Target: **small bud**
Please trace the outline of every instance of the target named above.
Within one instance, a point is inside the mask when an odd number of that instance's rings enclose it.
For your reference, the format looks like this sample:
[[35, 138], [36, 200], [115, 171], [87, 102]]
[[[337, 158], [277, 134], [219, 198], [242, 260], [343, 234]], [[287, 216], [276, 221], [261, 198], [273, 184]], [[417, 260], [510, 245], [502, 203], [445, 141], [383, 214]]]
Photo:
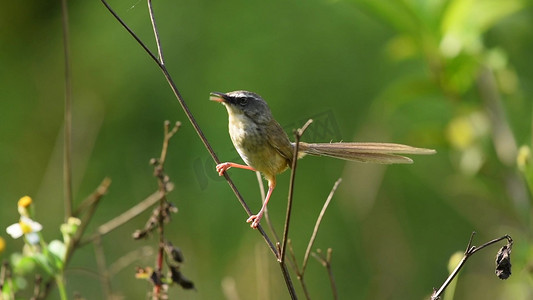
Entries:
[[20, 198], [18, 202], [18, 206], [26, 208], [32, 204], [32, 198], [28, 196], [23, 196], [25, 197]]
[[20, 198], [18, 202], [17, 207], [18, 211], [21, 216], [30, 217], [31, 213], [30, 212], [30, 207], [32, 203], [32, 198], [28, 196], [23, 196], [25, 197]]
[[498, 277], [503, 280], [508, 278], [511, 274], [511, 262], [510, 258], [511, 250], [511, 244], [508, 244], [504, 246], [498, 251], [496, 258], [496, 268], [495, 272]]

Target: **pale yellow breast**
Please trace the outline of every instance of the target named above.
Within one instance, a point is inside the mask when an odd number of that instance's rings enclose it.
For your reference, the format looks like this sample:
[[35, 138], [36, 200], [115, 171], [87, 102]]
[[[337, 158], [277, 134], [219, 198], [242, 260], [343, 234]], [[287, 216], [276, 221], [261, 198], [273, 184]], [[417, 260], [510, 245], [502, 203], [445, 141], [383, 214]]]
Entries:
[[229, 130], [230, 136], [235, 147], [239, 154], [246, 164], [263, 173], [267, 179], [273, 178], [277, 174], [282, 172], [288, 167], [286, 159], [280, 155], [278, 151], [270, 145], [266, 137], [266, 133], [263, 128], [250, 120], [244, 114], [230, 114], [229, 121]]

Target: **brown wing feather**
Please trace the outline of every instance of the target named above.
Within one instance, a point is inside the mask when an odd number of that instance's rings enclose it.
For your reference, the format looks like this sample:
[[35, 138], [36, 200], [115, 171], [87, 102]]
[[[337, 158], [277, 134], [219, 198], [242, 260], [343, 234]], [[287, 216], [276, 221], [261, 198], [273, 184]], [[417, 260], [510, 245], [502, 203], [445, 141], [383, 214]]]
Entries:
[[279, 154], [286, 159], [287, 159], [289, 167], [292, 163], [293, 153], [293, 147], [287, 135], [278, 122], [273, 119], [268, 126], [268, 141], [271, 146], [276, 149]]

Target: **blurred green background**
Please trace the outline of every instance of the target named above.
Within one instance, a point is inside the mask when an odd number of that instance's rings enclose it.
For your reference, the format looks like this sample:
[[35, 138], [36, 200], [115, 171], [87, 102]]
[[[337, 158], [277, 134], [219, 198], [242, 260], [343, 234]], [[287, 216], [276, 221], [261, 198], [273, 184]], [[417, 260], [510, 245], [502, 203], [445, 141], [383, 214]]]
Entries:
[[[454, 299], [532, 299], [531, 194], [515, 162], [520, 145], [531, 145], [533, 66], [532, 1], [503, 0], [299, 1], [155, 1], [154, 6], [167, 66], [194, 115], [221, 160], [239, 160], [227, 133], [227, 113], [221, 105], [208, 101], [210, 91], [252, 90], [265, 98], [277, 120], [290, 132], [311, 117], [318, 119], [304, 136], [303, 141], [361, 141], [394, 142], [437, 149], [438, 155], [414, 157], [415, 164], [385, 167], [309, 157], [299, 162], [290, 238], [300, 264], [317, 215], [336, 179], [344, 178], [324, 218], [314, 249], [333, 249], [332, 267], [340, 299], [424, 299], [446, 279], [448, 260], [455, 251], [464, 251], [471, 232], [476, 231], [475, 245], [508, 233], [514, 238], [512, 277], [503, 282], [494, 275], [494, 258], [500, 244], [474, 255], [459, 276]], [[164, 120], [183, 121], [183, 126], [171, 142], [165, 170], [177, 187], [167, 198], [180, 209], [166, 230], [168, 238], [183, 251], [186, 261], [181, 271], [196, 284], [197, 291], [170, 290], [170, 299], [238, 299], [227, 296], [232, 289], [241, 299], [288, 299], [288, 295], [276, 262], [260, 236], [244, 222], [247, 217], [224, 180], [216, 176], [213, 163], [156, 66], [99, 1], [69, 1], [73, 94], [73, 168], [75, 204], [80, 203], [107, 175], [113, 181], [87, 232], [136, 204], [158, 188], [148, 161], [160, 153]], [[63, 220], [62, 143], [64, 85], [60, 1], [7, 1], [0, 13], [0, 192], [0, 228], [17, 221], [16, 201], [25, 194], [33, 197], [46, 239], [60, 238], [58, 227]], [[77, 251], [66, 272], [69, 296], [76, 291], [88, 299], [104, 298], [95, 267], [94, 248], [89, 245]], [[102, 239], [108, 265], [145, 246], [157, 247], [156, 237], [139, 242], [131, 240], [131, 232], [142, 227], [151, 212], [147, 212]], [[140, 255], [112, 276], [112, 290], [126, 299], [144, 299], [150, 284], [134, 278], [135, 266], [154, 265], [155, 255]], [[110, 1], [120, 16], [155, 50], [145, 1]], [[310, 260], [305, 279], [313, 299], [332, 298], [326, 271], [315, 259]], [[268, 211], [279, 233], [283, 227], [289, 178], [288, 172], [281, 174]], [[254, 212], [260, 208], [260, 195], [254, 173], [233, 169], [230, 174]], [[2, 233], [8, 244], [2, 260], [23, 246]], [[291, 274], [299, 295], [304, 298], [295, 275]], [[531, 171], [526, 158], [523, 169], [526, 174]]]

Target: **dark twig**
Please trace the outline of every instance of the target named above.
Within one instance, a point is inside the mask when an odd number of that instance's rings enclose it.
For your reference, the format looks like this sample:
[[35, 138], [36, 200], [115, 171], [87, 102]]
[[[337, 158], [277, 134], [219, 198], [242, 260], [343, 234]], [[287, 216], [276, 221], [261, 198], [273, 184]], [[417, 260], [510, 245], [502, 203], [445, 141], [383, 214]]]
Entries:
[[284, 229], [283, 236], [280, 253], [278, 259], [280, 263], [284, 263], [285, 259], [285, 255], [288, 236], [290, 222], [292, 209], [293, 198], [295, 179], [298, 158], [299, 146], [300, 139], [303, 134], [313, 121], [312, 119], [309, 119], [302, 128], [297, 129], [294, 133], [295, 139], [295, 144], [291, 168], [291, 173], [290, 178], [288, 199], [285, 224]]
[[[104, 5], [115, 18], [128, 32], [154, 61], [158, 66], [162, 72], [175, 96], [186, 115], [205, 147], [217, 165], [220, 161], [214, 151], [197, 122], [180, 93], [164, 64], [160, 61], [144, 43], [125, 23], [115, 12], [105, 0], [100, 0]], [[223, 174], [224, 177], [237, 198], [241, 205], [249, 216], [253, 214], [249, 207], [233, 182], [227, 172]], [[261, 225], [258, 225], [258, 230], [276, 258], [278, 258], [279, 254], [274, 244], [273, 244]], [[290, 283], [290, 277], [284, 263], [280, 264], [290, 295], [295, 299], [295, 293], [294, 289]], [[157, 52], [162, 55], [162, 50]]]
[[442, 294], [451, 282], [457, 275], [464, 265], [469, 257], [471, 257], [475, 253], [481, 250], [486, 247], [506, 239], [508, 242], [508, 246], [511, 247], [513, 243], [512, 239], [509, 235], [505, 235], [499, 238], [490, 241], [485, 243], [478, 247], [472, 245], [473, 238], [476, 232], [472, 232], [466, 249], [463, 257], [457, 266], [448, 277], [443, 284], [438, 290], [434, 289], [434, 291], [431, 297], [431, 300], [439, 300]]
[[72, 214], [72, 170], [71, 147], [72, 125], [72, 114], [71, 110], [72, 98], [71, 72], [69, 38], [69, 30], [68, 11], [67, 0], [61, 0], [62, 14], [62, 21], [63, 43], [64, 52], [65, 90], [64, 115], [64, 144], [63, 167], [64, 191], [65, 222]]

